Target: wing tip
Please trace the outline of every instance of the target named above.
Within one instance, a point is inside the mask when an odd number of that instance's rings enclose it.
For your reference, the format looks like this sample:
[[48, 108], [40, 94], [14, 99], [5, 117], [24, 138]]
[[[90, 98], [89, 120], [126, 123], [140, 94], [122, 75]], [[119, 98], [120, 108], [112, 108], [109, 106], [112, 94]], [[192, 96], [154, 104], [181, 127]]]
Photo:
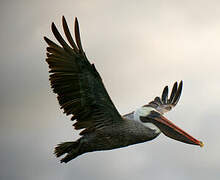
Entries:
[[180, 88], [180, 93], [181, 93], [183, 85], [183, 81], [181, 80], [179, 84], [178, 89]]
[[45, 36], [43, 36], [43, 38], [47, 43], [48, 38]]
[[54, 22], [52, 22], [51, 25], [51, 29], [54, 35], [56, 35], [58, 31]]
[[43, 38], [48, 45], [50, 44], [50, 39], [45, 36], [43, 36]]
[[183, 80], [181, 80], [179, 84], [179, 86], [183, 86]]
[[[168, 86], [165, 86], [162, 92], [161, 98], [159, 97], [158, 96], [154, 98], [154, 100], [147, 104], [150, 105], [155, 108], [155, 105], [159, 107], [159, 106], [163, 105], [172, 106], [172, 107], [176, 106], [180, 98], [182, 91], [183, 84], [183, 80], [179, 81], [181, 82], [176, 81], [173, 86], [172, 91], [168, 100], [169, 88]], [[172, 109], [171, 107], [170, 111]]]
[[172, 105], [175, 106], [176, 106], [179, 100], [182, 93], [183, 81], [181, 80], [179, 84], [175, 93], [175, 95], [172, 101]]
[[78, 23], [78, 19], [79, 18], [75, 17], [75, 23]]
[[63, 14], [62, 19], [62, 24], [66, 23], [66, 20]]

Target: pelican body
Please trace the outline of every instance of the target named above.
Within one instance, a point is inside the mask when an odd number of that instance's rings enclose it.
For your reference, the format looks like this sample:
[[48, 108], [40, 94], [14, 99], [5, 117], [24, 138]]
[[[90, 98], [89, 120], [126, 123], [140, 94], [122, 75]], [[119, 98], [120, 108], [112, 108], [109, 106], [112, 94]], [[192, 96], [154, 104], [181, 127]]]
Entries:
[[52, 30], [55, 37], [62, 46], [58, 45], [46, 37], [44, 38], [48, 45], [47, 50], [47, 56], [46, 60], [49, 65], [49, 69], [51, 86], [58, 99], [60, 105], [66, 115], [72, 115], [71, 120], [76, 122], [73, 125], [76, 130], [82, 130], [80, 133], [81, 137], [77, 140], [72, 142], [65, 142], [60, 144], [56, 147], [54, 152], [57, 157], [65, 155], [60, 161], [66, 163], [80, 155], [88, 152], [115, 149], [152, 140], [158, 136], [161, 132], [171, 138], [186, 143], [196, 145], [203, 146], [202, 142], [196, 139], [175, 125], [162, 115], [171, 110], [179, 101], [182, 90], [183, 81], [174, 83], [171, 94], [168, 99], [168, 85], [164, 89], [161, 98], [157, 97], [152, 101], [130, 113], [123, 116], [119, 114], [107, 92], [100, 76], [94, 65], [89, 62], [82, 47], [79, 30], [78, 20], [75, 18], [75, 41], [73, 40], [66, 21], [63, 16], [62, 21], [64, 32], [68, 42], [65, 41], [58, 31], [54, 23], [52, 23]]

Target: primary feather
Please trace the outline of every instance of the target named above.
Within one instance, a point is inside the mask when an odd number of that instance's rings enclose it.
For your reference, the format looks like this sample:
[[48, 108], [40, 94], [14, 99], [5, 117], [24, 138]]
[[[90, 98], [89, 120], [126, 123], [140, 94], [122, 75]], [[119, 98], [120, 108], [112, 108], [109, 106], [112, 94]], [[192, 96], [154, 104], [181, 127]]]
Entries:
[[91, 131], [93, 131], [103, 126], [103, 124], [110, 124], [116, 121], [121, 121], [121, 117], [111, 100], [105, 88], [101, 78], [94, 65], [89, 62], [83, 50], [80, 37], [79, 31], [79, 27], [78, 22], [76, 17], [75, 22], [75, 36], [76, 44], [74, 41], [70, 33], [68, 26], [64, 17], [62, 18], [64, 32], [71, 47], [67, 44], [57, 29], [54, 23], [52, 23], [52, 30], [54, 35], [58, 41], [61, 45], [61, 47], [46, 37], [43, 37], [49, 46], [47, 49], [47, 57], [46, 61], [48, 62], [50, 70], [50, 78], [51, 86], [53, 90], [57, 95], [58, 100], [61, 107], [67, 115], [73, 115], [72, 120], [77, 120], [74, 124], [75, 129], [84, 129], [80, 134], [82, 135]]

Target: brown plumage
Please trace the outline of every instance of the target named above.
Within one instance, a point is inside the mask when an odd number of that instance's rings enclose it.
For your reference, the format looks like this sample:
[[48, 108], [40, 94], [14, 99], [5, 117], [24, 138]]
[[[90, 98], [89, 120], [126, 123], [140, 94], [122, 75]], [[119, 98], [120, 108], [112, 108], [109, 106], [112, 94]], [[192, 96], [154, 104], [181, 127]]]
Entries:
[[[79, 25], [76, 17], [75, 22], [75, 42], [70, 33], [68, 26], [64, 17], [63, 16], [62, 21], [64, 32], [69, 44], [67, 44], [58, 31], [54, 23], [52, 23], [52, 31], [61, 46], [58, 45], [44, 36], [44, 38], [48, 45], [47, 50], [47, 56], [46, 60], [49, 66], [50, 80], [53, 91], [57, 94], [57, 98], [61, 107], [66, 115], [72, 115], [73, 126], [78, 130], [82, 130], [80, 133], [81, 137], [76, 142], [65, 142], [58, 145], [55, 149], [56, 156], [59, 157], [65, 154], [67, 155], [60, 161], [65, 163], [84, 153], [101, 150], [107, 150], [126, 146], [151, 140], [158, 136], [161, 130], [153, 129], [144, 122], [150, 119], [152, 124], [157, 124], [161, 121], [163, 126], [171, 128], [176, 137], [178, 135], [180, 141], [193, 144], [200, 145], [200, 141], [194, 139], [189, 135], [182, 132], [176, 127], [168, 123], [161, 114], [162, 114], [176, 105], [180, 97], [182, 89], [182, 81], [177, 88], [177, 83], [175, 83], [170, 97], [168, 100], [168, 87], [165, 88], [162, 94], [162, 98], [156, 97], [155, 100], [140, 109], [141, 114], [137, 114], [138, 111], [130, 113], [122, 117], [117, 110], [111, 100], [106, 90], [101, 78], [94, 65], [89, 62], [82, 47], [79, 30]], [[153, 118], [152, 114], [153, 112], [157, 112]], [[178, 138], [168, 135], [170, 137], [178, 140]], [[170, 133], [164, 132], [165, 135]], [[169, 128], [161, 128], [162, 130]]]

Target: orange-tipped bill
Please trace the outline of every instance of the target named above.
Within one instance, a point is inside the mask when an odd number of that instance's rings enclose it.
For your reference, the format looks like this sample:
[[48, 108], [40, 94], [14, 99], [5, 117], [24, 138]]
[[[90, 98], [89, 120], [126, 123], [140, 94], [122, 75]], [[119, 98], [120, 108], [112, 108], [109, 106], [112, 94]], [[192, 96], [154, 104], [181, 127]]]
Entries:
[[198, 140], [187, 133], [178, 127], [166, 118], [159, 113], [158, 113], [154, 111], [152, 115], [151, 113], [151, 118], [150, 118], [152, 123], [156, 125], [161, 131], [162, 132], [167, 136], [173, 139], [186, 143], [190, 144], [199, 145], [201, 147], [205, 146], [204, 145], [203, 142]]

